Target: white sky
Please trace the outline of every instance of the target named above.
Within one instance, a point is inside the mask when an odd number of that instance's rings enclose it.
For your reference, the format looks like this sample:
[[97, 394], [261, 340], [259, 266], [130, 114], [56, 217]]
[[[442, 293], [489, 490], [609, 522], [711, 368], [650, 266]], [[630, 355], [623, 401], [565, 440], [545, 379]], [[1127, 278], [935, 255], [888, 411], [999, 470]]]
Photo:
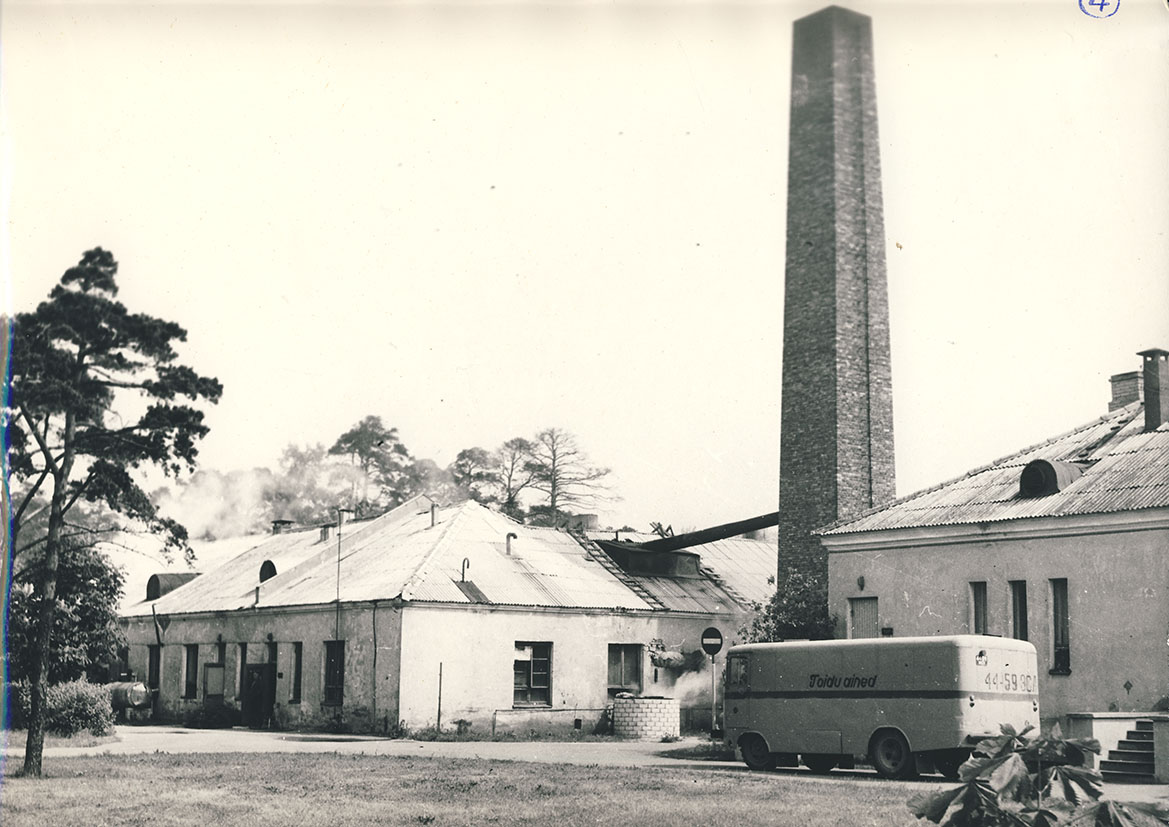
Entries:
[[[596, 462], [613, 467], [621, 500], [602, 516], [615, 524], [703, 527], [776, 509], [791, 23], [825, 3], [492, 5], [338, 4], [55, 5], [7, 1], [0, 12], [5, 249], [10, 308], [30, 310], [84, 250], [101, 244], [120, 260], [121, 299], [132, 309], [180, 322], [190, 331], [182, 361], [225, 383], [200, 454], [204, 468], [275, 466], [286, 443], [326, 442], [371, 412], [398, 428], [411, 452], [447, 464], [462, 447], [487, 446], [552, 425], [572, 430]], [[843, 4], [873, 17], [890, 288], [898, 492], [905, 495], [1106, 413], [1109, 375], [1139, 368], [1138, 349], [1169, 346], [1169, 8], [1163, 0], [1126, 0], [1111, 19], [1089, 18], [1074, 1], [915, 3], [891, 1]]]

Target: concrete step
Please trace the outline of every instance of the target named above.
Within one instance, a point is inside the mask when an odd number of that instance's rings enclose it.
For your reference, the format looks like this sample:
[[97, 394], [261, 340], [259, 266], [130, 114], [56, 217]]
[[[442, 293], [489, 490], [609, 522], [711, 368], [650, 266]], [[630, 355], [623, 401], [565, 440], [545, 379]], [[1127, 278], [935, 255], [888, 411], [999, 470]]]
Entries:
[[1150, 764], [1154, 763], [1154, 754], [1152, 750], [1137, 750], [1115, 749], [1109, 751], [1107, 760], [1116, 762]]
[[1101, 771], [1102, 778], [1105, 783], [1124, 784], [1152, 784], [1156, 783], [1155, 776], [1151, 773], [1131, 773], [1111, 771]]
[[1129, 740], [1139, 740], [1152, 742], [1153, 738], [1153, 732], [1150, 730], [1131, 730], [1127, 732], [1126, 737]]
[[1114, 773], [1146, 775], [1153, 776], [1155, 769], [1154, 762], [1150, 760], [1116, 760], [1110, 753], [1110, 758], [1100, 762], [1100, 769], [1102, 773]]
[[1152, 753], [1154, 749], [1153, 740], [1127, 739], [1121, 739], [1117, 745], [1117, 749], [1124, 751], [1133, 751], [1147, 753]]
[[1154, 728], [1152, 719], [1142, 719], [1137, 721], [1136, 722], [1136, 731], [1146, 731], [1151, 733]]

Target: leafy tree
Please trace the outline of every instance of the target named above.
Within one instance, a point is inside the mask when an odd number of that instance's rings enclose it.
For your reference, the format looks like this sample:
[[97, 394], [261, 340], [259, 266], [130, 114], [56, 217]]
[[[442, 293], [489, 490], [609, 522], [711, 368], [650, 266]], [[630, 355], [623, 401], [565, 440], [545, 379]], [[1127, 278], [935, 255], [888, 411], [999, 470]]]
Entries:
[[1030, 726], [1020, 732], [1008, 725], [1001, 725], [1002, 735], [980, 741], [967, 761], [959, 767], [960, 787], [913, 796], [907, 804], [916, 817], [947, 827], [1049, 827], [1053, 825], [1076, 825], [1080, 827], [1144, 827], [1169, 824], [1169, 811], [1158, 805], [1131, 804], [1102, 800], [1101, 774], [1087, 764], [1089, 753], [1099, 753], [1100, 745], [1093, 739], [1064, 739], [1057, 724], [1047, 735], [1029, 739]]
[[275, 475], [271, 487], [265, 491], [264, 498], [268, 506], [267, 520], [286, 519], [303, 524], [331, 522], [335, 518], [338, 505], [352, 507], [353, 503], [349, 498], [352, 486], [329, 460], [328, 452], [321, 443], [301, 447], [290, 443], [284, 450], [280, 464], [280, 473]]
[[[75, 537], [61, 542], [58, 564], [57, 588], [45, 675], [48, 685], [87, 678], [102, 682], [106, 678], [96, 670], [99, 665], [114, 662], [125, 638], [118, 620], [117, 607], [123, 593], [124, 579], [121, 571], [93, 546]], [[38, 606], [34, 596], [34, 585], [43, 579], [45, 562], [42, 544], [29, 557], [14, 578], [8, 608], [7, 673], [12, 681], [28, 681], [39, 653], [36, 649]]]
[[449, 469], [440, 467], [433, 460], [426, 458], [417, 458], [406, 467], [401, 487], [402, 501], [418, 494], [426, 494], [444, 503], [466, 500], [467, 495], [455, 482]]
[[[351, 490], [351, 503], [358, 511], [370, 511], [378, 505], [389, 507], [397, 506], [410, 495], [406, 488], [408, 467], [411, 463], [409, 451], [401, 441], [396, 428], [387, 428], [379, 416], [369, 415], [340, 436], [329, 450], [330, 454], [350, 457], [352, 464], [362, 472], [353, 482]], [[377, 497], [370, 499], [370, 485], [377, 487]]]
[[805, 639], [818, 640], [834, 638], [836, 618], [829, 615], [824, 594], [816, 579], [798, 570], [792, 569], [787, 572], [782, 584], [765, 606], [756, 604], [754, 617], [740, 632], [740, 636], [750, 642], [777, 641], [792, 639]]
[[579, 447], [573, 434], [558, 428], [548, 428], [539, 432], [530, 444], [529, 456], [524, 469], [531, 476], [530, 487], [544, 494], [546, 507], [553, 514], [569, 510], [573, 506], [591, 506], [608, 494], [608, 488], [603, 480], [611, 473], [609, 469], [593, 465]]
[[[33, 585], [35, 629], [29, 673], [31, 704], [24, 772], [41, 774], [44, 731], [44, 678], [49, 665], [60, 562], [70, 512], [80, 500], [99, 503], [165, 537], [167, 550], [181, 550], [191, 559], [185, 528], [160, 514], [130, 473], [144, 464], [155, 465], [171, 476], [195, 467], [196, 442], [208, 432], [200, 410], [179, 400], [217, 402], [222, 390], [220, 383], [177, 363], [174, 345], [187, 337], [181, 326], [143, 314], [132, 314], [115, 299], [117, 263], [109, 252], [97, 247], [84, 253], [78, 264], [70, 268], [35, 311], [17, 314], [13, 322], [10, 388], [3, 419], [8, 437], [8, 472], [20, 490], [14, 499], [9, 554], [18, 554], [42, 544], [39, 575]], [[17, 542], [29, 508], [43, 487], [48, 498], [48, 517], [45, 535], [21, 547]]]
[[474, 447], [461, 450], [447, 470], [452, 482], [466, 493], [467, 497], [481, 504], [488, 504], [500, 501], [498, 491], [501, 487], [501, 452], [493, 454], [480, 447]]
[[495, 453], [495, 458], [498, 469], [498, 493], [495, 498], [504, 513], [517, 519], [523, 516], [523, 508], [520, 497], [524, 490], [530, 487], [533, 481], [533, 475], [528, 466], [531, 461], [532, 443], [524, 438], [516, 437], [505, 442]]

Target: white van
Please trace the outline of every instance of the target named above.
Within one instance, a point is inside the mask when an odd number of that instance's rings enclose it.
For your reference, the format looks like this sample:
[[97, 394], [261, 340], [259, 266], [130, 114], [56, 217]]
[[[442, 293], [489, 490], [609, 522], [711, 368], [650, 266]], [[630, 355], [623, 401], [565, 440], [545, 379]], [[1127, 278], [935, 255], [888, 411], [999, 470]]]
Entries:
[[1037, 662], [1034, 646], [1026, 641], [977, 635], [746, 644], [729, 648], [727, 655], [724, 719], [725, 742], [737, 749], [752, 770], [795, 765], [800, 761], [814, 772], [827, 772], [836, 766], [851, 767], [856, 757], [866, 757], [882, 776], [905, 779], [931, 767], [952, 778], [979, 739], [1000, 734], [1000, 724], [1008, 723], [1020, 730], [1028, 724], [1039, 726]]

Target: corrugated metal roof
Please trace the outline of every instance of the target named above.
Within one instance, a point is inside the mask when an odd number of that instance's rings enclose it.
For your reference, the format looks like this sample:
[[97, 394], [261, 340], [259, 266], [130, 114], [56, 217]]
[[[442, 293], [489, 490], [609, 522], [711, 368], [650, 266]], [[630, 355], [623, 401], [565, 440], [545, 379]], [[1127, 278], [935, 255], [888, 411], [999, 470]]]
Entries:
[[[777, 546], [775, 540], [759, 540], [735, 537], [687, 547], [685, 551], [699, 555], [701, 567], [728, 588], [736, 602], [751, 602], [766, 603], [775, 592], [774, 578], [777, 566]], [[610, 531], [589, 531], [589, 535], [593, 540], [626, 541], [637, 544], [660, 539], [656, 534], [622, 532], [616, 536]]]
[[[653, 608], [567, 534], [558, 530], [520, 525], [501, 514], [470, 502], [438, 509], [432, 527], [429, 500], [419, 497], [376, 519], [345, 525], [340, 540], [340, 598], [345, 602], [395, 598], [468, 604], [474, 602], [458, 586], [464, 571], [492, 604], [647, 610]], [[338, 538], [321, 541], [319, 529], [270, 535], [259, 544], [154, 602], [154, 609], [165, 614], [242, 609], [253, 606], [259, 586], [259, 607], [321, 604], [335, 601], [338, 591]], [[266, 559], [276, 566], [277, 575], [260, 585], [259, 569]], [[131, 608], [127, 614], [149, 614], [151, 604], [143, 603]], [[515, 534], [509, 555], [506, 537]]]
[[[1134, 403], [1093, 422], [975, 470], [962, 477], [869, 511], [854, 519], [842, 521], [817, 532], [829, 536], [904, 528], [998, 522], [1031, 518], [1095, 514], [1153, 508], [1169, 507], [1169, 423], [1146, 434], [1142, 404]], [[1080, 463], [1085, 472], [1061, 491], [1046, 496], [1027, 498], [1019, 494], [1019, 478], [1025, 464], [1037, 459]]]

